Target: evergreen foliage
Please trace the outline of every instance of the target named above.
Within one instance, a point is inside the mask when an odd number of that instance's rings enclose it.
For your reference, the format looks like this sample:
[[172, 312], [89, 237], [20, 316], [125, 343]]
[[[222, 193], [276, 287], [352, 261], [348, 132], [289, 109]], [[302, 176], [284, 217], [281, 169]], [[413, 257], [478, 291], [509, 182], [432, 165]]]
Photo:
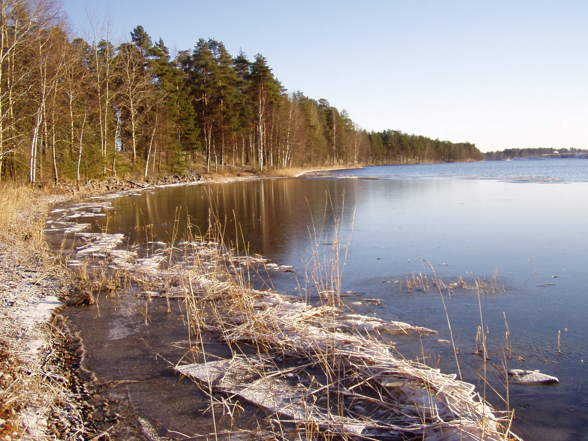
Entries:
[[232, 167], [256, 169], [334, 164], [393, 163], [478, 160], [483, 157], [473, 144], [441, 141], [395, 131], [367, 132], [356, 126], [347, 113], [334, 107], [326, 99], [314, 100], [299, 92], [288, 94], [276, 77], [264, 56], [258, 53], [251, 61], [243, 52], [233, 57], [221, 41], [199, 39], [191, 51], [182, 51], [173, 57], [162, 39], [155, 41], [141, 25], [132, 30], [129, 41], [116, 46], [106, 40], [87, 42], [79, 38], [69, 39], [52, 1], [7, 0], [0, 2], [0, 179], [27, 180], [31, 182], [70, 180], [81, 181], [115, 175], [152, 175], [184, 172], [195, 169], [217, 170]]
[[511, 148], [506, 150], [485, 153], [483, 157], [487, 160], [503, 160], [510, 159], [533, 158], [559, 157], [568, 158], [583, 158], [588, 157], [588, 150], [575, 148], [564, 148], [560, 149], [548, 148]]

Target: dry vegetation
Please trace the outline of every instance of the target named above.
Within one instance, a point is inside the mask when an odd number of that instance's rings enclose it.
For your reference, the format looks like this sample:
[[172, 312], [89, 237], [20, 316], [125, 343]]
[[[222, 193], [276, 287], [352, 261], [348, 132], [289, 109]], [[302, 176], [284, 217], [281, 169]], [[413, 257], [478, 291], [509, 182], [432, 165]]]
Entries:
[[77, 439], [85, 430], [85, 424], [78, 410], [79, 395], [71, 391], [69, 378], [58, 364], [63, 362], [63, 354], [58, 348], [64, 344], [64, 338], [50, 325], [51, 312], [64, 288], [63, 271], [48, 251], [43, 234], [45, 215], [50, 204], [64, 199], [66, 197], [46, 194], [40, 190], [13, 184], [5, 184], [0, 187], [0, 399], [0, 440], [23, 439], [37, 440], [54, 439], [55, 435], [62, 439]]
[[[41, 192], [31, 187], [8, 183], [0, 184], [0, 241], [4, 244], [14, 247], [18, 247], [23, 251], [39, 250], [44, 248], [43, 232], [44, 212], [43, 208], [47, 207], [48, 202], [43, 204], [40, 197]], [[39, 205], [45, 205], [45, 207]]]
[[459, 290], [465, 291], [478, 292], [482, 294], [501, 294], [505, 292], [505, 288], [496, 275], [489, 277], [467, 277], [461, 276], [454, 278], [442, 278], [438, 276], [434, 269], [431, 274], [423, 273], [414, 273], [407, 277], [402, 284], [402, 289], [409, 293], [420, 292], [428, 293], [432, 292], [436, 293], [441, 291], [450, 295]]
[[[164, 268], [109, 272], [105, 266], [90, 269], [83, 264], [68, 282], [56, 275], [57, 264], [48, 256], [43, 238], [44, 214], [49, 203], [59, 199], [30, 188], [6, 185], [0, 193], [0, 252], [2, 256], [2, 281], [7, 285], [1, 296], [3, 321], [0, 342], [0, 439], [49, 439], [52, 433], [60, 439], [89, 439], [96, 434], [88, 421], [88, 409], [75, 403], [83, 389], [82, 380], [63, 376], [65, 351], [55, 349], [63, 347], [65, 337], [55, 329], [40, 328], [38, 321], [24, 325], [17, 321], [47, 293], [42, 290], [64, 284], [76, 286], [76, 303], [92, 303], [97, 293], [113, 293], [131, 282], [147, 293], [145, 320], [149, 320], [149, 298], [153, 295], [173, 299], [182, 298], [185, 303], [191, 343], [191, 364], [177, 366], [179, 372], [193, 379], [209, 395], [211, 409], [221, 408], [230, 416], [235, 406], [251, 403], [267, 411], [268, 416], [260, 433], [227, 432], [220, 426], [211, 439], [286, 439], [314, 439], [503, 440], [517, 439], [510, 431], [511, 414], [499, 418], [470, 385], [422, 364], [405, 359], [393, 349], [392, 335], [413, 333], [419, 335], [434, 331], [398, 322], [387, 322], [345, 311], [339, 298], [342, 257], [334, 262], [332, 268], [313, 268], [311, 280], [320, 303], [314, 306], [274, 292], [253, 290], [250, 284], [251, 269], [263, 267], [264, 259], [233, 255], [222, 244], [222, 238], [190, 239], [182, 247], [162, 250]], [[448, 292], [455, 288], [497, 291], [496, 280], [444, 281], [435, 276], [414, 275], [406, 283], [407, 290], [442, 290]], [[206, 351], [203, 334], [214, 335], [231, 349], [233, 357], [225, 360], [213, 360]], [[34, 274], [31, 279], [11, 285], [22, 272]], [[27, 347], [27, 342], [36, 339], [42, 343], [33, 351]], [[14, 298], [21, 314], [12, 314], [10, 300]], [[25, 339], [17, 340], [16, 334], [24, 335]]]
[[[347, 312], [333, 305], [332, 299], [315, 306], [268, 291], [256, 291], [249, 286], [248, 272], [221, 247], [207, 246], [207, 253], [195, 253], [191, 266], [182, 275], [188, 321], [191, 333], [193, 364], [177, 366], [178, 372], [194, 380], [210, 398], [211, 408], [223, 408], [230, 416], [235, 400], [256, 405], [269, 413], [262, 435], [253, 435], [278, 439], [312, 439], [503, 440], [518, 439], [510, 431], [510, 414], [499, 418], [470, 385], [422, 364], [405, 359], [391, 348], [390, 335], [413, 333], [418, 335], [434, 331], [397, 322], [388, 322]], [[203, 336], [213, 333], [231, 348], [233, 358], [218, 360], [207, 353]], [[217, 434], [210, 434], [212, 440]]]
[[[27, 349], [23, 343], [15, 338], [26, 331], [21, 323], [17, 323], [11, 306], [24, 307], [34, 299], [15, 298], [17, 289], [21, 288], [17, 266], [29, 265], [35, 266], [44, 264], [43, 253], [36, 254], [39, 250], [43, 250], [42, 227], [43, 217], [37, 209], [37, 192], [27, 187], [5, 184], [0, 187], [0, 242], [2, 297], [0, 336], [1, 351], [0, 356], [0, 419], [0, 434], [6, 439], [20, 437], [25, 430], [22, 418], [24, 411], [32, 403], [39, 403], [37, 397], [39, 390], [36, 383], [40, 376], [32, 370], [32, 364], [22, 359]], [[22, 289], [23, 297], [35, 295]]]
[[0, 439], [9, 439], [20, 434], [20, 429], [16, 420], [17, 413], [21, 410], [23, 403], [22, 397], [23, 393], [22, 380], [21, 375], [16, 367], [20, 364], [5, 341], [0, 341], [0, 425]]

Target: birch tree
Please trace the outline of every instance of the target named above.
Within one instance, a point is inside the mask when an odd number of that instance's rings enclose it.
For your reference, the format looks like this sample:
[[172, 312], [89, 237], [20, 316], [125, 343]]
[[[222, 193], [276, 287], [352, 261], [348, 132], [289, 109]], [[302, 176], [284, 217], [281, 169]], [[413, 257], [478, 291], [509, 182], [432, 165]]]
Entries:
[[142, 53], [136, 45], [128, 43], [124, 43], [118, 48], [117, 63], [117, 68], [119, 72], [120, 96], [120, 101], [121, 108], [125, 110], [125, 116], [127, 127], [130, 132], [131, 148], [131, 157], [133, 165], [137, 160], [137, 155], [139, 139], [139, 131], [141, 119], [144, 115], [141, 111], [147, 103], [147, 99], [149, 91], [150, 81], [146, 68], [146, 61]]

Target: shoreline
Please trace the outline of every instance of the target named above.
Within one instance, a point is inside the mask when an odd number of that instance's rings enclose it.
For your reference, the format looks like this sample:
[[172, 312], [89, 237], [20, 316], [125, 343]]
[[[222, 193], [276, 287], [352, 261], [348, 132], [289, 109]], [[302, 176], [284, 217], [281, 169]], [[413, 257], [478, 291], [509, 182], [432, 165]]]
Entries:
[[47, 413], [59, 401], [67, 401], [67, 392], [58, 385], [45, 381], [51, 375], [56, 374], [54, 367], [45, 364], [52, 347], [52, 339], [49, 332], [49, 324], [54, 310], [61, 304], [58, 300], [65, 290], [65, 279], [45, 245], [42, 235], [45, 214], [51, 204], [67, 200], [67, 196], [49, 196], [35, 195], [32, 199], [36, 204], [20, 207], [14, 220], [19, 224], [2, 226], [9, 229], [0, 241], [0, 296], [2, 300], [0, 311], [0, 343], [7, 357], [2, 360], [0, 381], [9, 381], [14, 394], [8, 398], [14, 401], [14, 405], [2, 405], [0, 435], [34, 440], [45, 439], [48, 428]]
[[[52, 343], [47, 332], [38, 328], [51, 318], [53, 311], [61, 306], [56, 300], [56, 296], [49, 298], [42, 297], [42, 291], [48, 287], [33, 283], [30, 288], [34, 293], [29, 303], [24, 306], [23, 313], [17, 317], [29, 316], [34, 312], [38, 310], [44, 314], [32, 314], [35, 318], [29, 322], [29, 329], [24, 331], [21, 342], [33, 341], [37, 342], [28, 351], [28, 358], [23, 360], [23, 364], [30, 365], [43, 361], [43, 351], [51, 350]], [[87, 198], [102, 198], [106, 199], [118, 197], [128, 193], [157, 188], [177, 186], [236, 182], [263, 179], [283, 178], [285, 176], [261, 175], [251, 175], [247, 176], [224, 176], [201, 179], [191, 182], [138, 185], [129, 181], [127, 189], [122, 189], [113, 193], [94, 193], [93, 189], [73, 194], [41, 198], [42, 204], [34, 207], [42, 216], [46, 215], [53, 204], [64, 202], [71, 202], [80, 197]], [[17, 277], [21, 277], [25, 280], [25, 274], [36, 271], [34, 280], [42, 279], [47, 281], [50, 286], [59, 287], [59, 292], [63, 295], [68, 288], [64, 274], [56, 275], [52, 278], [40, 272], [44, 271], [33, 264], [23, 266], [23, 273], [16, 273]], [[48, 425], [43, 420], [43, 415], [29, 416], [36, 413], [34, 409], [29, 409], [27, 419], [33, 422], [26, 426], [22, 439], [41, 440], [47, 439], [47, 434], [42, 431]], [[312, 172], [339, 169], [343, 168], [307, 169], [297, 174], [296, 178]], [[3, 255], [4, 264], [21, 259], [17, 256], [10, 256], [6, 260]], [[64, 400], [64, 396], [68, 395], [67, 391], [60, 391], [59, 399]], [[37, 411], [43, 408], [37, 406]], [[2, 338], [6, 337], [2, 332]]]
[[[502, 440], [496, 433], [501, 422], [483, 402], [472, 386], [424, 365], [395, 357], [388, 350], [388, 345], [370, 338], [368, 334], [427, 334], [435, 331], [399, 322], [390, 322], [358, 314], [347, 313], [336, 297], [327, 297], [321, 306], [312, 306], [295, 298], [288, 298], [279, 293], [253, 290], [239, 282], [239, 272], [227, 272], [231, 268], [260, 264], [267, 271], [272, 264], [262, 257], [234, 256], [214, 241], [199, 241], [186, 243], [185, 254], [195, 259], [187, 266], [157, 268], [143, 264], [145, 259], [136, 259], [136, 266], [129, 261], [112, 262], [115, 266], [129, 272], [124, 279], [147, 280], [151, 288], [137, 287], [140, 291], [148, 288], [147, 297], [162, 300], [170, 297], [184, 299], [185, 305], [197, 305], [190, 310], [188, 323], [207, 323], [193, 332], [193, 341], [204, 332], [212, 332], [222, 337], [218, 343], [239, 347], [249, 344], [270, 350], [251, 353], [233, 353], [233, 357], [217, 362], [205, 363], [176, 366], [176, 372], [192, 379], [212, 395], [227, 393], [241, 395], [248, 403], [282, 414], [282, 404], [270, 404], [279, 399], [268, 390], [266, 399], [265, 386], [280, 389], [287, 386], [264, 374], [255, 381], [259, 389], [244, 388], [239, 383], [218, 386], [207, 383], [207, 373], [224, 371], [233, 377], [232, 364], [240, 366], [239, 370], [251, 370], [253, 375], [266, 363], [282, 365], [284, 357], [297, 360], [296, 366], [312, 364], [333, 358], [359, 369], [357, 374], [368, 382], [374, 377], [384, 376], [385, 380], [380, 386], [385, 396], [392, 393], [388, 388], [407, 397], [390, 403], [382, 402], [384, 410], [392, 404], [407, 409], [414, 414], [422, 410], [419, 403], [431, 402], [444, 417], [433, 425], [408, 416], [403, 422], [407, 427], [385, 425], [385, 415], [382, 425], [400, 433], [437, 433], [439, 440], [451, 440], [461, 432], [472, 435], [471, 440], [479, 433], [486, 433], [488, 440]], [[341, 419], [317, 408], [313, 422], [327, 431], [352, 435], [354, 430], [367, 431], [366, 436], [381, 429], [379, 424], [364, 424], [358, 417]], [[305, 413], [297, 399], [298, 393], [290, 388], [287, 409], [295, 409], [288, 419], [300, 420]], [[109, 255], [108, 248], [94, 248], [93, 253]], [[211, 306], [220, 316], [209, 317], [205, 312]], [[252, 361], [243, 366], [242, 355]], [[286, 366], [275, 372], [277, 377], [283, 369], [296, 369]], [[333, 380], [335, 385], [342, 384], [343, 378]], [[92, 328], [81, 326], [91, 336]], [[108, 302], [100, 301], [104, 308], [109, 309]], [[256, 364], [255, 359], [266, 360], [260, 365]], [[346, 427], [337, 429], [337, 425], [343, 422]], [[261, 325], [262, 335], [255, 331]], [[365, 399], [361, 394], [356, 399]], [[106, 354], [108, 364], [112, 362]], [[166, 255], [165, 248], [160, 255]], [[144, 406], [149, 404], [138, 400]]]
[[[57, 257], [49, 251], [44, 235], [46, 217], [55, 205], [83, 199], [119, 197], [134, 192], [158, 188], [191, 185], [214, 184], [288, 177], [278, 172], [268, 175], [239, 173], [178, 176], [164, 176], [153, 183], [111, 178], [100, 181], [90, 181], [78, 189], [73, 183], [50, 187], [50, 192], [31, 188], [26, 184], [4, 184], [5, 198], [0, 197], [0, 207], [7, 213], [4, 226], [5, 232], [0, 239], [0, 374], [0, 439], [12, 438], [35, 441], [48, 440], [59, 434], [50, 432], [48, 416], [59, 408], [76, 408], [76, 399], [66, 385], [47, 381], [48, 378], [62, 376], [58, 365], [46, 366], [47, 358], [56, 344], [50, 323], [58, 310], [65, 304], [60, 301], [71, 288], [70, 270], [62, 267]], [[1, 389], [16, 389], [5, 397]], [[3, 399], [11, 404], [2, 404]]]

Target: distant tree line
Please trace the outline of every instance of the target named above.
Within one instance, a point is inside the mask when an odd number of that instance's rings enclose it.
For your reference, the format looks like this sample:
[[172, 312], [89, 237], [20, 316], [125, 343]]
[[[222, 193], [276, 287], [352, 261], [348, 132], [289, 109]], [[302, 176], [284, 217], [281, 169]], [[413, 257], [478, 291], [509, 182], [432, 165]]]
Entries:
[[372, 132], [368, 134], [370, 149], [370, 160], [382, 163], [391, 162], [424, 162], [428, 161], [445, 162], [476, 160], [483, 160], [483, 155], [472, 143], [455, 143], [428, 138], [423, 136], [411, 135], [392, 130], [380, 132]]
[[575, 148], [563, 148], [559, 149], [553, 148], [510, 148], [500, 151], [488, 152], [484, 154], [484, 159], [489, 160], [499, 160], [514, 159], [529, 158], [552, 157], [588, 157], [588, 150]]
[[0, 179], [39, 181], [83, 180], [120, 175], [152, 175], [184, 172], [195, 169], [217, 170], [229, 167], [246, 167], [258, 170], [282, 167], [335, 164], [477, 160], [483, 157], [473, 144], [457, 144], [391, 131], [370, 133], [357, 127], [344, 110], [340, 111], [324, 99], [316, 100], [297, 92], [289, 94], [275, 77], [265, 58], [259, 54], [251, 60], [241, 53], [233, 57], [220, 41], [199, 39], [192, 50], [182, 51], [173, 56], [162, 40], [154, 41], [140, 25], [132, 31], [130, 40], [116, 46], [106, 38], [90, 42], [68, 36], [61, 11], [52, 2], [39, 0], [1, 0], [0, 5]]

